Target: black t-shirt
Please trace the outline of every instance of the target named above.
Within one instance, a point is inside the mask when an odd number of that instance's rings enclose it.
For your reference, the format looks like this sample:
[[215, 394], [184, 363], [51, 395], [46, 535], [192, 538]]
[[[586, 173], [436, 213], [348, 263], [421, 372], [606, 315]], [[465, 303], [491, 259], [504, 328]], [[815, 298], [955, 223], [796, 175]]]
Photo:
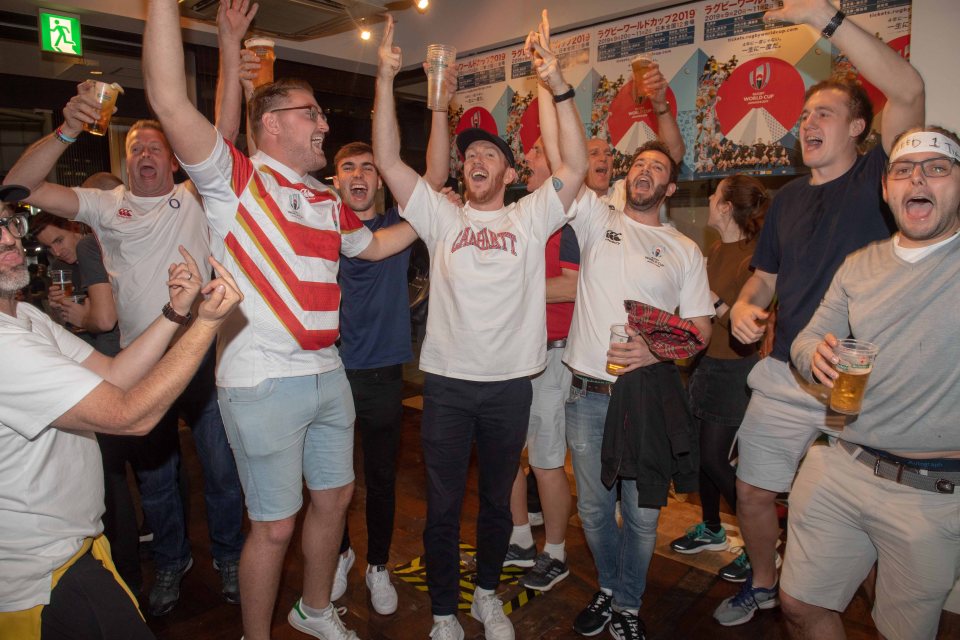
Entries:
[[[89, 286], [97, 284], [109, 284], [109, 278], [103, 263], [99, 242], [93, 234], [84, 236], [77, 244], [77, 263], [73, 271], [75, 290], [79, 293], [87, 294]], [[99, 352], [112, 357], [120, 352], [119, 329], [116, 325], [111, 331], [95, 334], [90, 334], [92, 346]]]
[[847, 255], [872, 242], [888, 238], [895, 229], [892, 214], [882, 198], [881, 178], [887, 157], [881, 145], [859, 157], [847, 173], [825, 184], [811, 186], [809, 176], [803, 176], [785, 185], [776, 195], [767, 214], [752, 262], [754, 268], [777, 275], [776, 292], [780, 301], [772, 357], [788, 362], [792, 341], [806, 325], [817, 308], [836, 271]]

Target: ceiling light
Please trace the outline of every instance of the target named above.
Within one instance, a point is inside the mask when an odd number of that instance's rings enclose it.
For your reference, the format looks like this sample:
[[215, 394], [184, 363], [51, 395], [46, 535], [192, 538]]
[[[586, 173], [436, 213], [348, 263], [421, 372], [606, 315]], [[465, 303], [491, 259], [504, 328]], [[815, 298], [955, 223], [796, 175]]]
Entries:
[[417, 10], [422, 13], [426, 11], [429, 6], [429, 0], [417, 0], [416, 5], [415, 4]]
[[100, 70], [91, 70], [89, 73], [96, 76], [103, 75], [103, 72]]
[[371, 36], [371, 32], [367, 29], [365, 28], [360, 31], [360, 38], [365, 41], [366, 41], [370, 40]]

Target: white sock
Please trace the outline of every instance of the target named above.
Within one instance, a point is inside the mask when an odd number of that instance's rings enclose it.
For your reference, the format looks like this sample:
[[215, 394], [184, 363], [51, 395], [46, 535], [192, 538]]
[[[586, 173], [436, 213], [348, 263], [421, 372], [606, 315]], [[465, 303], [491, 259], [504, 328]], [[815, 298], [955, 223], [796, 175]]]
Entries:
[[494, 590], [489, 590], [476, 586], [474, 593], [474, 597], [475, 599], [479, 597], [485, 596], [489, 596], [494, 594]]
[[546, 553], [551, 557], [564, 563], [566, 558], [565, 549], [565, 541], [557, 544], [549, 543], [545, 543], [543, 550]]
[[433, 620], [435, 624], [446, 621], [451, 620], [455, 618], [454, 613], [449, 615], [433, 615]]
[[514, 525], [510, 539], [510, 544], [515, 544], [523, 548], [528, 548], [534, 544], [531, 527], [529, 523], [517, 526]]
[[325, 613], [332, 607], [332, 603], [321, 609], [317, 609], [310, 607], [301, 599], [300, 606], [301, 610], [309, 617], [321, 617]]

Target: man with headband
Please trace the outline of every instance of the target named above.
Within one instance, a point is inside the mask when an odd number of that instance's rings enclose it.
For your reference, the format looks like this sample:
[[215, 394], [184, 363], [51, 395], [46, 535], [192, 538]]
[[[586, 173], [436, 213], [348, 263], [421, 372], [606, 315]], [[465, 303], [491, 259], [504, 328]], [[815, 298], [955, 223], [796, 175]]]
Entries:
[[747, 553], [720, 571], [723, 578], [745, 583], [739, 593], [723, 601], [713, 615], [722, 626], [747, 623], [759, 610], [778, 606], [776, 547], [780, 533], [775, 504], [776, 495], [790, 490], [800, 459], [821, 432], [836, 435], [843, 427], [843, 417], [827, 410], [826, 389], [803, 380], [789, 365], [791, 343], [813, 314], [844, 257], [874, 241], [887, 239], [894, 229], [880, 195], [880, 183], [892, 139], [902, 132], [924, 122], [924, 83], [915, 69], [895, 51], [850, 20], [828, 0], [785, 0], [782, 9], [767, 12], [763, 18], [804, 24], [831, 41], [859, 71], [886, 96], [880, 128], [883, 143], [860, 155], [859, 147], [869, 136], [873, 112], [869, 99], [860, 83], [831, 79], [808, 88], [799, 123], [799, 139], [803, 160], [811, 173], [784, 185], [772, 202], [752, 260], [753, 273], [730, 311], [732, 335], [745, 344], [756, 343], [764, 334], [769, 305], [776, 295], [779, 308], [772, 353], [755, 366], [747, 381], [753, 392], [738, 435], [737, 514]]
[[832, 388], [837, 377], [835, 345], [847, 335], [876, 344], [880, 349], [868, 382], [860, 415], [848, 423], [833, 446], [812, 446], [800, 470], [791, 495], [788, 546], [782, 580], [783, 606], [793, 638], [845, 638], [840, 615], [876, 561], [877, 579], [873, 619], [884, 638], [934, 639], [945, 600], [960, 574], [960, 522], [957, 517], [960, 496], [960, 426], [960, 345], [951, 331], [944, 331], [944, 319], [955, 316], [960, 292], [960, 169], [960, 138], [935, 126], [903, 135], [894, 144], [883, 182], [884, 198], [892, 210], [900, 233], [848, 256], [807, 327], [794, 339], [790, 357], [805, 378]]

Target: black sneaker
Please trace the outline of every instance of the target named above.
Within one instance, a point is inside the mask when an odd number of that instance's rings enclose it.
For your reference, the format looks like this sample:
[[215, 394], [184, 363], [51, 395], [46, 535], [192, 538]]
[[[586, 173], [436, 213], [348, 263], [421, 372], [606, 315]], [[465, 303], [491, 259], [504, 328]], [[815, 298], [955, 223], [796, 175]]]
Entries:
[[239, 570], [239, 560], [228, 560], [223, 562], [213, 559], [213, 568], [218, 571], [221, 579], [222, 590], [222, 594], [225, 601], [230, 604], [240, 604], [240, 598], [238, 574]]
[[638, 615], [627, 611], [613, 611], [610, 626], [610, 633], [613, 638], [617, 640], [645, 640], [645, 625]]
[[599, 634], [611, 619], [612, 611], [612, 596], [601, 591], [597, 591], [591, 601], [576, 617], [573, 626], [574, 630], [580, 635], [591, 636]]
[[569, 570], [565, 562], [554, 558], [545, 552], [538, 554], [534, 567], [530, 571], [520, 578], [519, 583], [525, 587], [543, 592], [548, 591], [559, 582], [569, 575]]
[[178, 570], [157, 572], [155, 582], [149, 595], [149, 606], [148, 611], [151, 616], [157, 617], [166, 615], [175, 607], [178, 602], [180, 594], [180, 585], [184, 575], [192, 568], [193, 560], [191, 556], [185, 566]]
[[737, 583], [741, 583], [745, 582], [751, 570], [751, 566], [746, 552], [744, 549], [733, 561], [723, 567], [719, 571], [719, 577], [729, 582]]
[[506, 555], [503, 562], [503, 566], [530, 567], [534, 566], [537, 557], [535, 544], [525, 548], [521, 547], [516, 544], [510, 544]]

